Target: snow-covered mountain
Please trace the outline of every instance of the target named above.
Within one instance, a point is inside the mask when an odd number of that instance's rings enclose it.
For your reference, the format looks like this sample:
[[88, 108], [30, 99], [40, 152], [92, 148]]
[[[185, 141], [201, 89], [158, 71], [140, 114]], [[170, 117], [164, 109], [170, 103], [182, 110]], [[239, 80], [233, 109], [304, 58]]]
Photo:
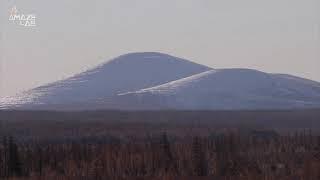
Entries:
[[194, 63], [187, 60], [160, 53], [152, 52], [143, 52], [141, 53], [132, 53], [120, 56], [112, 60], [93, 69], [74, 76], [70, 78], [43, 86], [24, 92], [13, 97], [2, 98], [0, 103], [2, 107], [39, 107], [52, 105], [52, 107], [56, 105], [86, 103], [90, 103], [99, 99], [107, 99], [111, 96], [130, 91], [134, 91], [162, 84], [209, 70], [211, 68]]
[[178, 80], [161, 85], [144, 89], [137, 91], [120, 94], [121, 99], [129, 99], [132, 103], [144, 105], [143, 108], [152, 107], [157, 109], [157, 106], [149, 106], [156, 104], [159, 109], [200, 109], [204, 110], [221, 109], [279, 109], [302, 108], [313, 108], [320, 107], [320, 83], [288, 75], [274, 74], [270, 74], [248, 69], [221, 69], [217, 70], [211, 70]]
[[303, 108], [320, 108], [320, 83], [301, 78], [283, 74], [271, 74], [249, 69], [214, 69], [188, 61], [183, 59], [160, 53], [147, 52], [145, 53], [134, 53], [123, 55], [112, 60], [93, 69], [64, 80], [56, 82], [27, 91], [16, 96], [2, 99], [0, 103], [0, 107], [5, 108], [31, 109], [54, 110], [85, 110], [108, 109], [131, 110], [152, 110], [167, 109], [190, 110], [215, 110], [230, 109], [234, 110], [249, 109], [280, 109]]

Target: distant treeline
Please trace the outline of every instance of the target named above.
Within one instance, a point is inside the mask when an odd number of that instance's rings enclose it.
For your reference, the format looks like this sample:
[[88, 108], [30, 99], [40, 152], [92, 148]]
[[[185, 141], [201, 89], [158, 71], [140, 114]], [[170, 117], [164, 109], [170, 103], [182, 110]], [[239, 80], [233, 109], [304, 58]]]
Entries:
[[276, 111], [145, 111], [147, 112], [139, 111], [98, 111], [76, 112], [57, 112], [35, 111], [0, 111], [0, 136], [14, 136], [20, 141], [48, 139], [54, 141], [79, 139], [79, 136], [87, 138], [95, 138], [104, 137], [101, 139], [110, 138], [110, 136], [121, 137], [131, 136], [142, 137], [147, 134], [167, 132], [176, 136], [193, 135], [204, 136], [212, 132], [223, 128], [248, 130], [253, 129], [272, 129], [284, 134], [305, 129], [311, 129], [313, 133], [320, 133], [320, 109], [312, 110], [298, 110]]

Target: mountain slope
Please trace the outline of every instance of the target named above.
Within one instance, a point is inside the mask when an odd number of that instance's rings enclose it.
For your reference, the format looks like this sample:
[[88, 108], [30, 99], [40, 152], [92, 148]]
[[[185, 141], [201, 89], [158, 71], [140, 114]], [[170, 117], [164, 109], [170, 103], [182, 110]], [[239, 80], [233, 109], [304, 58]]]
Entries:
[[162, 85], [144, 89], [138, 91], [119, 94], [119, 99], [128, 99], [134, 104], [144, 104], [144, 109], [152, 105], [156, 104], [159, 109], [211, 109], [279, 109], [302, 108], [307, 108], [320, 107], [320, 83], [288, 75], [270, 74], [248, 69], [222, 69], [218, 70], [211, 70], [178, 80], [167, 83]]
[[118, 94], [141, 89], [166, 83], [175, 80], [199, 73], [209, 70], [211, 68], [194, 63], [183, 59], [160, 53], [150, 52], [144, 52], [142, 53], [132, 53], [120, 56], [112, 60], [93, 69], [70, 78], [33, 89], [13, 97], [3, 98], [1, 104], [4, 107], [29, 107], [31, 106], [36, 107], [80, 103], [90, 103], [99, 99], [104, 99]]

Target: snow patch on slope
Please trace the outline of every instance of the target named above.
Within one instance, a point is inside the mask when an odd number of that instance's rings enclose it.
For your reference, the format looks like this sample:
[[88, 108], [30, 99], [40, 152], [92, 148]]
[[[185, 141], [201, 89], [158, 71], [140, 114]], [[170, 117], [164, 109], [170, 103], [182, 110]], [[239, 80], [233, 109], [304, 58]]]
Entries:
[[208, 76], [213, 73], [217, 72], [217, 70], [211, 70], [204, 72], [188, 77], [184, 78], [174, 81], [161, 85], [144, 89], [138, 91], [132, 92], [122, 93], [117, 95], [125, 95], [135, 93], [146, 93], [146, 92], [163, 94], [166, 93], [175, 93], [178, 88], [183, 87], [201, 80], [202, 77]]

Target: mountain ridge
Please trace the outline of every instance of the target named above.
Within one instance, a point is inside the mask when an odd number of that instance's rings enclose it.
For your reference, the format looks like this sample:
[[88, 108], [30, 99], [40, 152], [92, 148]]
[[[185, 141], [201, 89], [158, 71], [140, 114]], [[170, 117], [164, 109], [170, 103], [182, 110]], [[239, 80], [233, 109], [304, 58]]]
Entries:
[[84, 72], [80, 73], [69, 78], [38, 87], [14, 97], [11, 97], [6, 100], [2, 99], [0, 104], [0, 108], [45, 109], [56, 109], [60, 107], [68, 109], [134, 109], [142, 110], [155, 109], [208, 110], [231, 109], [263, 109], [278, 108], [282, 109], [299, 108], [315, 108], [320, 107], [320, 83], [310, 80], [286, 74], [273, 74], [251, 69], [240, 68], [224, 69], [215, 69], [192, 62], [188, 60], [161, 53], [153, 52], [139, 52], [121, 55], [96, 67]]

